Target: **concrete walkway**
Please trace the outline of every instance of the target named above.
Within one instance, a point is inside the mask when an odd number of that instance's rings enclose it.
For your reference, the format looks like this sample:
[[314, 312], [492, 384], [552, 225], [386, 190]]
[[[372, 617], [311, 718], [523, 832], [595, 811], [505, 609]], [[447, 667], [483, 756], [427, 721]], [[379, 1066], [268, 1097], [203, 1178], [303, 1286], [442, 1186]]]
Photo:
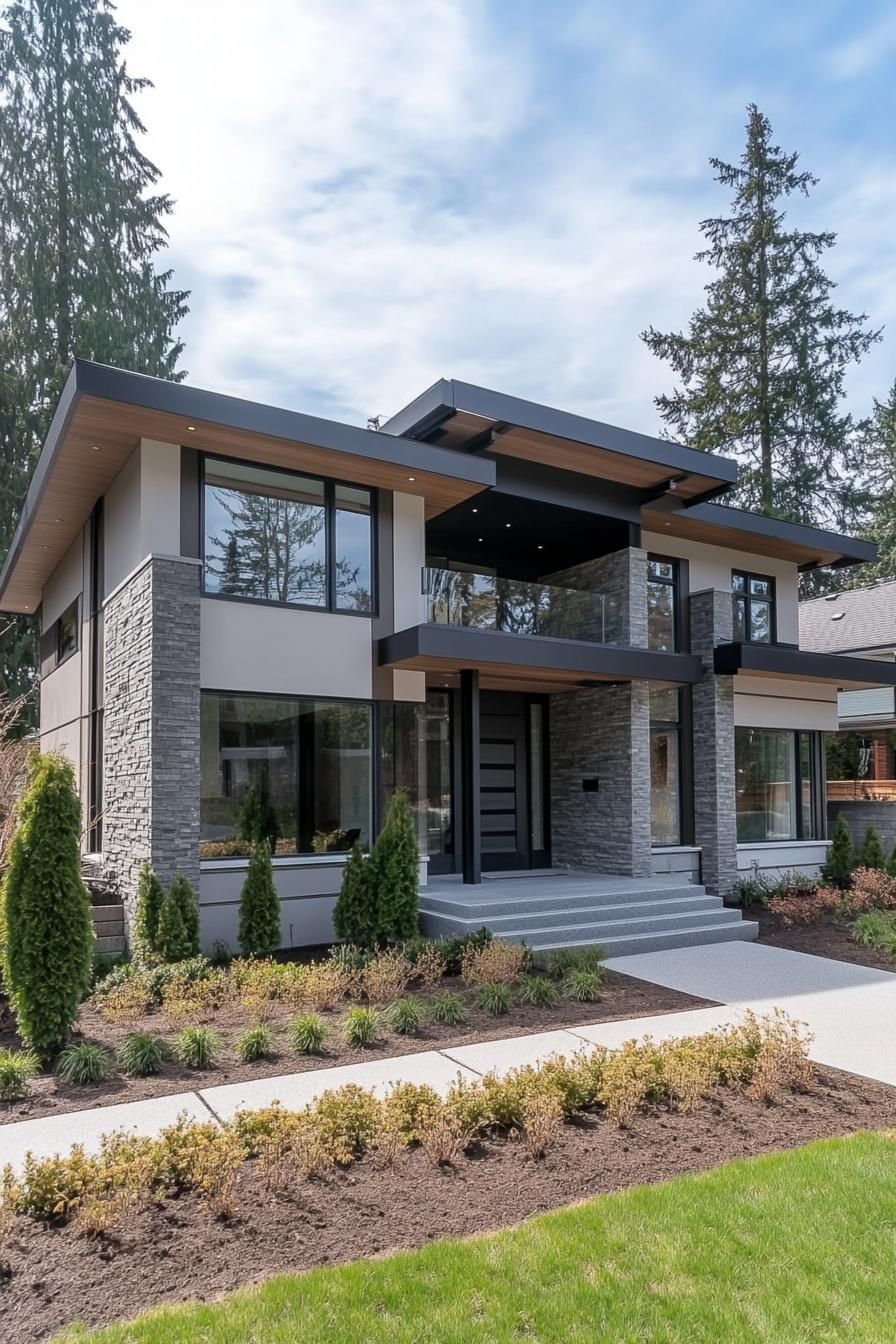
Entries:
[[673, 1038], [700, 1033], [736, 1021], [746, 1008], [761, 1014], [778, 1007], [807, 1024], [814, 1037], [810, 1055], [818, 1062], [896, 1085], [896, 974], [752, 943], [728, 943], [611, 959], [607, 965], [616, 971], [717, 1001], [720, 1005], [651, 1017], [599, 1023], [505, 1039], [213, 1087], [148, 1100], [64, 1114], [0, 1126], [0, 1167], [10, 1162], [18, 1170], [27, 1152], [45, 1158], [81, 1142], [88, 1151], [96, 1151], [101, 1136], [119, 1128], [153, 1136], [184, 1112], [192, 1119], [223, 1122], [242, 1109], [258, 1109], [278, 1100], [290, 1108], [302, 1108], [326, 1090], [354, 1083], [381, 1093], [399, 1080], [429, 1084], [442, 1094], [459, 1075], [469, 1079], [539, 1062], [553, 1055], [571, 1056], [596, 1044], [613, 1048], [634, 1037]]

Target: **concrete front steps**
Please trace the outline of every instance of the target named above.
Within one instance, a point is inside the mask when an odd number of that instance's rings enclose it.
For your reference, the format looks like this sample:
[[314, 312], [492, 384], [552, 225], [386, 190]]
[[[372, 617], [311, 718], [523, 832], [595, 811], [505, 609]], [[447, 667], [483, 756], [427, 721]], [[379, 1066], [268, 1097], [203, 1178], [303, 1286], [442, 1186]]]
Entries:
[[477, 888], [444, 882], [420, 892], [421, 929], [429, 936], [452, 937], [487, 926], [495, 936], [516, 942], [524, 939], [534, 950], [545, 951], [600, 945], [611, 957], [738, 940], [755, 940], [759, 926], [743, 919], [740, 910], [726, 908], [720, 898], [708, 895], [703, 887], [695, 884], [663, 885], [663, 879], [605, 879], [599, 874], [591, 881], [584, 875], [557, 874], [552, 877], [486, 880]]

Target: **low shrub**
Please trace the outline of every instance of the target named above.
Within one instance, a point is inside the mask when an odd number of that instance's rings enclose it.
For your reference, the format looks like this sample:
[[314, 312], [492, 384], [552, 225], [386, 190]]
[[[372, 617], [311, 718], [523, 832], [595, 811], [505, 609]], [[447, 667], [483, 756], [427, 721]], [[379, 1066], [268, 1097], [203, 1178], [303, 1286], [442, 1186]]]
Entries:
[[380, 1021], [378, 1012], [374, 1008], [354, 1007], [348, 1011], [342, 1025], [343, 1037], [347, 1044], [355, 1048], [366, 1048], [374, 1046], [379, 1039]]
[[541, 1008], [553, 1008], [559, 1000], [559, 993], [554, 982], [547, 976], [530, 974], [523, 977], [519, 985], [518, 996], [521, 1003]]
[[184, 1067], [202, 1070], [210, 1069], [215, 1064], [219, 1048], [219, 1037], [206, 1026], [188, 1026], [178, 1033], [173, 1044], [174, 1058]]
[[886, 871], [887, 863], [883, 850], [879, 834], [873, 826], [868, 826], [865, 831], [862, 846], [858, 856], [858, 863], [860, 867]]
[[348, 1165], [368, 1147], [376, 1132], [380, 1117], [380, 1106], [373, 1094], [352, 1083], [337, 1090], [324, 1092], [310, 1109], [309, 1118], [319, 1149], [333, 1164]]
[[827, 886], [819, 886], [780, 895], [773, 895], [768, 898], [767, 904], [769, 911], [781, 919], [782, 924], [786, 927], [814, 923], [837, 913], [841, 907], [843, 895], [838, 888]]
[[599, 1001], [604, 978], [604, 973], [601, 967], [573, 966], [564, 974], [563, 989], [567, 996], [581, 1002], [594, 1002]]
[[227, 972], [219, 968], [210, 970], [208, 976], [193, 981], [173, 976], [162, 987], [162, 1006], [166, 1016], [172, 1022], [188, 1020], [209, 1021], [224, 1006], [231, 994], [232, 984]]
[[859, 915], [852, 926], [852, 937], [858, 943], [876, 948], [896, 959], [896, 912], [885, 910], [872, 910]]
[[507, 1014], [510, 1010], [512, 994], [509, 984], [498, 981], [480, 983], [476, 990], [476, 1004], [479, 1009], [496, 1016]]
[[531, 966], [532, 953], [525, 944], [493, 940], [480, 947], [471, 945], [464, 950], [461, 957], [461, 976], [466, 984], [476, 986], [497, 982], [511, 984], [517, 981]]
[[850, 885], [842, 899], [842, 907], [845, 912], [852, 916], [874, 909], [896, 909], [896, 878], [875, 868], [857, 867], [852, 874]]
[[334, 1011], [353, 990], [357, 984], [356, 976], [345, 968], [333, 962], [326, 963], [314, 963], [304, 969], [299, 988], [301, 1000], [319, 1012]]
[[445, 990], [432, 995], [428, 1001], [427, 1008], [428, 1015], [433, 1022], [448, 1026], [459, 1026], [465, 1021], [465, 1010], [462, 998], [455, 991]]
[[666, 1090], [662, 1075], [662, 1052], [648, 1037], [641, 1041], [628, 1041], [619, 1048], [608, 1053], [603, 1062], [600, 1101], [606, 1109], [608, 1116], [621, 1127], [629, 1126], [639, 1110], [647, 1101], [661, 1101]]
[[380, 953], [371, 959], [361, 972], [360, 983], [362, 991], [369, 1001], [375, 1003], [387, 1002], [401, 996], [413, 977], [415, 969], [398, 948]]
[[19, 1100], [28, 1095], [30, 1080], [40, 1074], [40, 1061], [35, 1052], [28, 1050], [15, 1050], [0, 1048], [0, 1101], [6, 1102]]
[[445, 973], [445, 964], [444, 945], [436, 940], [419, 937], [406, 941], [402, 946], [402, 953], [413, 968], [414, 978], [420, 981], [424, 988], [430, 989], [439, 984]]
[[133, 1023], [148, 1014], [154, 1005], [152, 993], [144, 975], [135, 975], [126, 978], [103, 993], [97, 1004], [98, 1009], [104, 1020], [113, 1024]]
[[234, 1045], [234, 1053], [239, 1061], [246, 1064], [256, 1062], [269, 1057], [271, 1053], [273, 1038], [270, 1028], [263, 1022], [247, 1028], [237, 1039]]
[[442, 1106], [441, 1100], [432, 1088], [425, 1084], [401, 1083], [393, 1087], [381, 1103], [378, 1125], [380, 1134], [395, 1134], [403, 1146], [421, 1142], [434, 1117]]
[[365, 968], [375, 954], [372, 950], [354, 943], [346, 942], [333, 944], [329, 951], [329, 960], [345, 972], [352, 974], [358, 974]]
[[166, 1056], [166, 1052], [163, 1042], [158, 1038], [148, 1033], [131, 1033], [125, 1036], [117, 1052], [117, 1063], [122, 1072], [129, 1076], [141, 1077], [155, 1075], [160, 1072]]
[[299, 1053], [307, 1055], [317, 1055], [321, 1053], [323, 1044], [326, 1034], [326, 1027], [321, 1018], [315, 1013], [308, 1013], [294, 1017], [287, 1026], [287, 1036], [291, 1046]]
[[551, 973], [562, 978], [573, 970], [591, 970], [602, 972], [603, 964], [606, 959], [606, 950], [597, 944], [589, 946], [558, 949], [547, 954], [547, 967]]
[[534, 1161], [543, 1158], [548, 1148], [558, 1141], [563, 1127], [563, 1113], [559, 1101], [548, 1092], [534, 1094], [526, 1099], [523, 1106], [520, 1136], [525, 1151]]
[[71, 1044], [62, 1051], [57, 1062], [57, 1074], [65, 1084], [85, 1085], [98, 1083], [104, 1080], [108, 1072], [109, 1056], [105, 1048], [97, 1042], [83, 1041]]
[[788, 1091], [806, 1092], [810, 1089], [812, 1078], [812, 1065], [808, 1055], [808, 1046], [812, 1038], [806, 1034], [801, 1024], [788, 1018], [780, 1010], [763, 1020], [761, 1045], [754, 1057], [750, 1082], [750, 1092], [760, 1100], [772, 1102], [782, 1093]]
[[386, 1011], [386, 1020], [393, 1031], [403, 1035], [416, 1035], [423, 1023], [423, 1016], [420, 1003], [414, 997], [404, 997], [392, 1003]]
[[443, 1105], [433, 1113], [427, 1126], [420, 1139], [420, 1145], [427, 1158], [436, 1166], [454, 1166], [473, 1142], [475, 1137], [475, 1129], [471, 1126], [465, 1125], [460, 1115]]
[[212, 859], [236, 857], [250, 857], [252, 850], [252, 845], [250, 841], [242, 839], [232, 839], [213, 841], [206, 840], [199, 843], [199, 859]]
[[471, 948], [480, 950], [493, 940], [493, 936], [490, 930], [484, 926], [477, 931], [446, 940], [440, 944], [446, 974], [450, 976], [460, 975], [463, 956], [466, 951]]

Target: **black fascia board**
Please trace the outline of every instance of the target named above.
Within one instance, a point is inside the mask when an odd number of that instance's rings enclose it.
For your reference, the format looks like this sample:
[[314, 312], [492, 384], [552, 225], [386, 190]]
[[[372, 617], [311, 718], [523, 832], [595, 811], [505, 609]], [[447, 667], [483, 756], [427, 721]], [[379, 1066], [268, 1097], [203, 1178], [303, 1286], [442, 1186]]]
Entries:
[[452, 380], [439, 379], [430, 387], [384, 422], [379, 429], [381, 433], [418, 439], [423, 438], [446, 419], [455, 413]]
[[378, 640], [378, 664], [388, 666], [419, 657], [450, 660], [471, 667], [487, 668], [491, 664], [508, 664], [534, 672], [545, 670], [567, 672], [578, 677], [600, 676], [626, 681], [643, 679], [681, 684], [697, 684], [703, 673], [701, 658], [692, 655], [542, 636], [525, 635], [440, 624], [419, 624]]
[[870, 687], [881, 686], [896, 686], [896, 663], [884, 663], [876, 660], [849, 657], [839, 654], [829, 654], [799, 649], [792, 646], [743, 642], [733, 642], [717, 646], [714, 651], [714, 671], [720, 675], [737, 675], [741, 673], [757, 673], [822, 681], [841, 686], [857, 684]]
[[[870, 562], [877, 558], [877, 546], [872, 542], [846, 536], [808, 525], [750, 512], [733, 507], [708, 503], [700, 503], [686, 507], [687, 517], [715, 525], [754, 534], [758, 537], [789, 541], [795, 544], [840, 553], [843, 558], [840, 564], [854, 564]], [[826, 562], [819, 562], [806, 568], [815, 568]], [[828, 562], [833, 567], [839, 562]]]
[[547, 464], [487, 453], [486, 459], [495, 461], [496, 483], [492, 493], [553, 504], [580, 512], [621, 519], [636, 525], [641, 521], [641, 492], [638, 488], [562, 470]]

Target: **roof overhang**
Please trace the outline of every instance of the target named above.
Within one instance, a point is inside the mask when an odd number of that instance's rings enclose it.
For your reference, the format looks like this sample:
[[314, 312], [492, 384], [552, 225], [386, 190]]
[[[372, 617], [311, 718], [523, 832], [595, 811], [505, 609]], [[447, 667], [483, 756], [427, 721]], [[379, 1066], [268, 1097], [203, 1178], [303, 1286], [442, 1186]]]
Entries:
[[725, 491], [736, 481], [737, 465], [731, 460], [456, 380], [441, 380], [385, 423], [384, 432], [434, 443], [469, 454], [504, 455], [541, 463], [564, 470], [636, 487], [647, 497], [671, 495], [678, 500], [694, 500]]
[[825, 566], [841, 567], [870, 562], [876, 558], [877, 548], [873, 543], [821, 529], [718, 504], [698, 503], [690, 507], [679, 507], [673, 502], [656, 501], [643, 506], [641, 517], [643, 527], [658, 534], [685, 538], [730, 549], [735, 548], [792, 562], [805, 571]]
[[46, 581], [142, 437], [181, 444], [204, 451], [422, 496], [430, 518], [495, 484], [495, 463], [478, 457], [461, 455], [442, 447], [314, 417], [78, 359], [70, 371], [30, 484], [18, 525], [0, 576], [0, 609], [19, 613], [36, 610]]
[[696, 684], [702, 676], [702, 662], [697, 656], [542, 636], [523, 635], [451, 625], [419, 624], [378, 640], [378, 665], [413, 670], [449, 677], [464, 669], [478, 669], [483, 687], [557, 691], [578, 688], [592, 683], [646, 680], [672, 685]]
[[717, 646], [714, 652], [714, 671], [720, 675], [736, 675], [741, 674], [833, 684], [840, 690], [867, 689], [896, 685], [896, 665], [865, 659], [806, 651], [788, 646], [733, 642]]

